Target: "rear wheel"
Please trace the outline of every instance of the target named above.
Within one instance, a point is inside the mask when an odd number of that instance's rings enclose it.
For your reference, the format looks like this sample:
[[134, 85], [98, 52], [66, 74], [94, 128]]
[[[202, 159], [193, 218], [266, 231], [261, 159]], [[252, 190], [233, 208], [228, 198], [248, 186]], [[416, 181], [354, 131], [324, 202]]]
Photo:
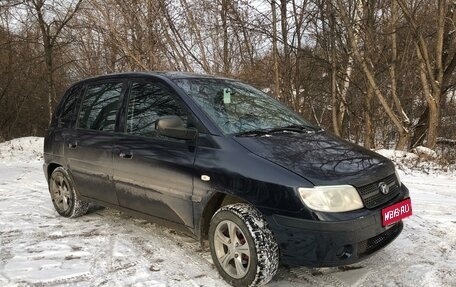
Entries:
[[212, 258], [222, 277], [228, 282], [234, 286], [260, 286], [270, 281], [277, 271], [279, 260], [279, 255], [278, 246], [274, 237], [266, 222], [259, 211], [250, 205], [242, 203], [224, 206], [215, 213], [211, 221], [209, 232], [209, 240]]
[[87, 211], [89, 207], [89, 203], [79, 199], [78, 195], [75, 191], [74, 186], [66, 170], [62, 167], [57, 167], [52, 173], [49, 182], [49, 190], [54, 207], [58, 213], [62, 216], [67, 217], [78, 217], [84, 215]]

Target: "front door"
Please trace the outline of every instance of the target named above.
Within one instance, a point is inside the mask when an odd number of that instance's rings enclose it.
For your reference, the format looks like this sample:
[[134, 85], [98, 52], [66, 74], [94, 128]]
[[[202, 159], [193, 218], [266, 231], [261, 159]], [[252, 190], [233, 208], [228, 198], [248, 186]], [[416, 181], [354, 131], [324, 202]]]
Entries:
[[126, 107], [124, 125], [124, 134], [119, 136], [115, 144], [113, 157], [114, 177], [119, 204], [124, 207], [188, 226], [193, 228], [193, 210], [191, 201], [193, 188], [193, 167], [196, 149], [193, 142], [168, 138], [158, 135], [155, 129], [155, 123], [159, 117], [169, 115], [176, 115], [181, 117], [185, 123], [188, 119], [188, 113], [169, 87], [162, 83], [151, 80], [138, 80], [130, 82], [128, 103]]

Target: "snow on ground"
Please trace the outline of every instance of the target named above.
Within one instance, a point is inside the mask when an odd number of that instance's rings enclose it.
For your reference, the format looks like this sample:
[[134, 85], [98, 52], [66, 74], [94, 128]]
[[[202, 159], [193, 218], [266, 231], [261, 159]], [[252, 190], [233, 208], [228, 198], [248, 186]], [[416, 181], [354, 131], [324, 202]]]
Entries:
[[[166, 228], [127, 216], [113, 209], [95, 209], [83, 217], [72, 219], [60, 217], [54, 209], [48, 193], [41, 162], [42, 139], [29, 137], [18, 139], [0, 144], [0, 286], [227, 286], [218, 274], [210, 260], [209, 252], [201, 249], [197, 241]], [[405, 220], [404, 231], [395, 242], [372, 257], [355, 265], [342, 268], [324, 268], [314, 269], [281, 267], [277, 275], [268, 286], [456, 286], [456, 176], [445, 173], [435, 173], [431, 176], [424, 173], [407, 170], [407, 174], [399, 171], [404, 183], [409, 187], [413, 204], [414, 216]]]
[[456, 178], [456, 162], [448, 165], [441, 165], [439, 162], [440, 159], [438, 154], [433, 150], [422, 146], [418, 146], [411, 151], [413, 152], [408, 152], [397, 150], [380, 149], [374, 151], [393, 161], [398, 168], [407, 174], [415, 174], [419, 173], [432, 174], [440, 174], [444, 173], [449, 175], [453, 174]]

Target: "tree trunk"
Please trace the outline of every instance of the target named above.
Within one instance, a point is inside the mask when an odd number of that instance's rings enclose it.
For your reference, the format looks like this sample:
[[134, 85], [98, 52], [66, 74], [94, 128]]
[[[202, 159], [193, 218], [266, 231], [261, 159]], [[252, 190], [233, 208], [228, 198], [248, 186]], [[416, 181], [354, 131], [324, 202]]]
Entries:
[[331, 102], [332, 120], [334, 133], [338, 136], [342, 135], [341, 134], [340, 132], [339, 117], [338, 112], [337, 91], [337, 73], [335, 59], [335, 51], [333, 47], [331, 49]]
[[280, 0], [280, 8], [282, 40], [283, 40], [283, 54], [284, 59], [282, 63], [282, 72], [283, 86], [282, 93], [285, 102], [289, 107], [292, 102], [292, 99], [294, 95], [291, 85], [290, 68], [291, 65], [290, 58], [288, 42], [288, 35], [287, 10], [287, 6], [288, 0]]
[[301, 111], [302, 99], [304, 93], [301, 88], [302, 86], [301, 65], [303, 58], [303, 48], [302, 44], [303, 26], [304, 15], [305, 7], [306, 3], [300, 3], [303, 5], [299, 12], [297, 3], [296, 5], [296, 0], [292, 0], [293, 14], [295, 25], [295, 31], [297, 44], [296, 51], [295, 69], [294, 78], [294, 84], [296, 91], [296, 98], [294, 104], [294, 110], [299, 112]]
[[[52, 120], [52, 110], [54, 103], [56, 100], [56, 94], [54, 78], [53, 52], [56, 46], [56, 42], [62, 30], [74, 16], [78, 10], [82, 1], [82, 0], [77, 1], [72, 11], [68, 10], [63, 19], [59, 21], [54, 20], [50, 24], [46, 22], [44, 15], [44, 9], [45, 0], [35, 0], [28, 3], [29, 7], [33, 10], [36, 15], [40, 29], [43, 41], [44, 53], [44, 58], [46, 67], [48, 86], [48, 108], [49, 124]], [[51, 25], [56, 24], [54, 32], [51, 29]]]
[[337, 96], [337, 71], [336, 60], [335, 33], [335, 25], [334, 12], [330, 11], [329, 21], [330, 31], [330, 48], [331, 70], [331, 105], [332, 117], [333, 131], [337, 136], [341, 136], [339, 121], [338, 107]]
[[422, 114], [421, 114], [417, 124], [415, 125], [413, 130], [413, 134], [409, 147], [410, 149], [419, 146], [423, 145], [424, 140], [426, 137], [427, 130], [427, 126], [429, 121], [428, 116], [429, 118], [429, 108], [428, 105]]
[[222, 22], [223, 36], [223, 72], [225, 76], [228, 76], [230, 71], [229, 51], [228, 42], [228, 29], [227, 22], [228, 4], [228, 0], [222, 0], [221, 18]]
[[397, 51], [397, 36], [396, 27], [398, 19], [398, 8], [396, 0], [392, 0], [392, 21], [391, 26], [392, 24], [391, 33], [391, 62], [389, 71], [391, 80], [391, 93], [397, 112], [402, 115], [405, 124], [410, 125], [410, 121], [407, 115], [403, 109], [402, 105], [399, 98], [397, 94], [397, 78], [396, 73]]
[[49, 124], [51, 123], [53, 114], [53, 110], [54, 100], [56, 97], [55, 87], [54, 82], [53, 75], [52, 71], [49, 71], [49, 67], [47, 72], [48, 84], [48, 120]]
[[399, 135], [399, 139], [395, 149], [398, 150], [405, 150], [407, 147], [410, 140], [410, 133], [406, 132], [400, 132]]
[[405, 17], [410, 23], [415, 40], [420, 69], [419, 73], [428, 106], [429, 115], [427, 129], [426, 146], [430, 148], [434, 148], [437, 142], [440, 114], [440, 101], [444, 77], [443, 56], [444, 42], [448, 35], [445, 35], [445, 12], [449, 1], [443, 0], [438, 0], [438, 11], [436, 15], [437, 21], [437, 28], [435, 46], [435, 58], [431, 57], [429, 46], [421, 32], [414, 16], [404, 0], [396, 0], [403, 12]]
[[440, 114], [440, 108], [439, 103], [434, 100], [435, 101], [430, 101], [428, 104], [429, 109], [428, 130], [427, 137], [426, 146], [430, 148], [434, 148], [436, 145], [437, 141], [439, 124]]
[[372, 110], [371, 105], [372, 98], [373, 96], [373, 92], [372, 88], [368, 83], [367, 90], [365, 101], [364, 120], [365, 118], [364, 135], [364, 147], [368, 149], [370, 149], [374, 148], [374, 140], [372, 124], [371, 115]]
[[[372, 70], [372, 63], [368, 57], [364, 57], [359, 50], [359, 46], [356, 40], [355, 32], [350, 22], [346, 11], [343, 2], [340, 0], [337, 1], [342, 20], [344, 23], [347, 30], [349, 44], [353, 52], [354, 57], [359, 64], [360, 64], [365, 76], [372, 88], [374, 94], [377, 98], [382, 106], [385, 112], [396, 128], [396, 129], [399, 134], [399, 141], [396, 148], [399, 149], [404, 149], [407, 143], [405, 140], [409, 138], [409, 131], [406, 126], [404, 126], [402, 122], [394, 112], [392, 108], [390, 107], [386, 98], [378, 86]], [[367, 62], [369, 59], [369, 64]]]
[[275, 96], [279, 99], [281, 99], [280, 86], [279, 65], [278, 53], [277, 40], [277, 22], [276, 5], [275, 0], [273, 0], [272, 2], [271, 0], [272, 22], [272, 29], [273, 35], [272, 40], [273, 48], [274, 80], [274, 92]]
[[353, 58], [350, 54], [349, 57], [346, 68], [345, 73], [344, 81], [342, 85], [342, 90], [339, 92], [340, 98], [338, 110], [338, 125], [341, 130], [341, 126], [342, 127], [347, 108], [347, 98], [349, 86], [350, 86], [351, 76], [353, 69]]

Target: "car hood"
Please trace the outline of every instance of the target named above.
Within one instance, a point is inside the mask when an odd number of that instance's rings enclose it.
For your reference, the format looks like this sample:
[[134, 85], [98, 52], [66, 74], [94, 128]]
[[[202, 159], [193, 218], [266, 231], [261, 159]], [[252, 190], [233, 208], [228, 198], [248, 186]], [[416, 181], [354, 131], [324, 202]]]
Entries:
[[366, 149], [360, 146], [349, 142], [327, 132], [321, 131], [308, 133], [304, 132], [291, 132], [286, 131], [278, 133], [274, 133], [261, 136], [238, 136], [234, 138], [237, 142], [255, 154], [279, 165], [303, 177], [315, 185], [349, 184], [358, 187], [374, 182], [394, 173], [394, 166], [392, 162], [386, 158], [372, 151]]

